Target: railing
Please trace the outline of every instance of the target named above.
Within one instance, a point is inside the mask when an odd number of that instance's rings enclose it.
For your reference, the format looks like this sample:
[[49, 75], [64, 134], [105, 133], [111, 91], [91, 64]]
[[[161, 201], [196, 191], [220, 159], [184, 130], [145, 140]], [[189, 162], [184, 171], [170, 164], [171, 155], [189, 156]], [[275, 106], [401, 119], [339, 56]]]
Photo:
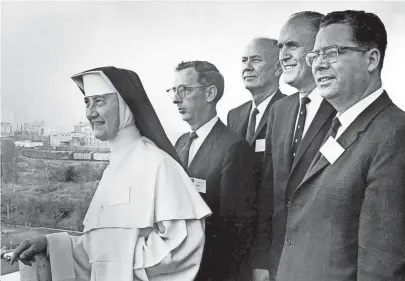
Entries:
[[49, 259], [43, 254], [42, 254], [35, 256], [36, 261], [32, 263], [32, 266], [28, 266], [23, 264], [24, 263], [19, 262], [20, 280], [23, 281], [52, 281], [51, 271]]

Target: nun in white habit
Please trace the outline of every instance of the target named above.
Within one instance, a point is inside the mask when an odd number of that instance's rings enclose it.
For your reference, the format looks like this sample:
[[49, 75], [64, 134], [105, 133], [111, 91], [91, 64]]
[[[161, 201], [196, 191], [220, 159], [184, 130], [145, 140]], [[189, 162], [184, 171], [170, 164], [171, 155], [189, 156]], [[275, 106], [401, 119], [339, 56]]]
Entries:
[[127, 281], [137, 280], [164, 281], [178, 280], [183, 281], [194, 280], [199, 268], [205, 239], [204, 232], [205, 217], [211, 213], [179, 162], [178, 156], [166, 135], [136, 73], [128, 70], [111, 67], [104, 67], [83, 72], [72, 77], [85, 96], [86, 114], [98, 139], [108, 141], [111, 152], [110, 162], [104, 173], [89, 207], [83, 223], [84, 227], [83, 235], [76, 237], [63, 233], [56, 233], [23, 242], [14, 252], [12, 263], [19, 259], [26, 264], [30, 264], [34, 255], [45, 251], [50, 258], [52, 281], [79, 280], [110, 281], [114, 280]]

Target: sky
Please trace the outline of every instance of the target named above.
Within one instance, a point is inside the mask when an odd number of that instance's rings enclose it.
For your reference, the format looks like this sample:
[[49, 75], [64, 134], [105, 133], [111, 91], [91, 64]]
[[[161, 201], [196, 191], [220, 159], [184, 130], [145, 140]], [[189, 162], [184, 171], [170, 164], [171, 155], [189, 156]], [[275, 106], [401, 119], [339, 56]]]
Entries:
[[[402, 30], [405, 25], [405, 2], [356, 2], [348, 1], [326, 2], [292, 1], [252, 2], [241, 1], [181, 2], [168, 1], [158, 2], [32, 2], [3, 2], [1, 8], [1, 120], [15, 124], [42, 120], [50, 127], [57, 127], [66, 131], [73, 131], [73, 125], [85, 119], [85, 109], [82, 94], [70, 78], [73, 74], [96, 67], [109, 65], [133, 70], [138, 73], [164, 127], [168, 134], [188, 131], [188, 126], [181, 119], [165, 90], [172, 86], [175, 66], [181, 61], [194, 60], [206, 60], [215, 64], [225, 78], [225, 93], [218, 105], [218, 115], [224, 121], [229, 110], [251, 98], [243, 86], [240, 68], [242, 50], [246, 44], [255, 37], [278, 38], [280, 28], [291, 14], [299, 11], [310, 10], [326, 13], [336, 10], [355, 9], [376, 13], [384, 22], [388, 35], [388, 45], [382, 77], [384, 87], [394, 102], [405, 111], [405, 96], [402, 89], [405, 37]], [[280, 89], [288, 95], [296, 90], [283, 83], [281, 78]]]

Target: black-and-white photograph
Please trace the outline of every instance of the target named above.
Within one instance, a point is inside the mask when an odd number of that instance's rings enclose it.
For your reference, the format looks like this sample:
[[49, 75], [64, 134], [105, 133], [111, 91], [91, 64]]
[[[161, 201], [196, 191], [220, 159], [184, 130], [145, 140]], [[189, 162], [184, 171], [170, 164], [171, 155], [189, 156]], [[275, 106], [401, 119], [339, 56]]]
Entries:
[[0, 2], [1, 177], [1, 281], [299, 281], [372, 281], [405, 280], [405, 109], [401, 65], [405, 65], [404, 46], [405, 2], [368, 1], [10, 1]]

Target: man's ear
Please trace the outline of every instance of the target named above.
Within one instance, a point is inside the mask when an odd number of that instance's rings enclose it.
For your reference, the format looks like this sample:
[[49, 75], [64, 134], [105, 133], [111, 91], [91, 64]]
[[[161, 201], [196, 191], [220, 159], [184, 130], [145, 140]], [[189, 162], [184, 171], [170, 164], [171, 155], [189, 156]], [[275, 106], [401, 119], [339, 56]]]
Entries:
[[215, 85], [210, 86], [207, 90], [207, 102], [210, 103], [214, 101], [217, 96], [218, 92], [217, 91], [217, 87], [216, 89]]
[[371, 72], [378, 68], [381, 59], [381, 55], [380, 52], [377, 48], [373, 48], [367, 52], [368, 66], [368, 71]]

